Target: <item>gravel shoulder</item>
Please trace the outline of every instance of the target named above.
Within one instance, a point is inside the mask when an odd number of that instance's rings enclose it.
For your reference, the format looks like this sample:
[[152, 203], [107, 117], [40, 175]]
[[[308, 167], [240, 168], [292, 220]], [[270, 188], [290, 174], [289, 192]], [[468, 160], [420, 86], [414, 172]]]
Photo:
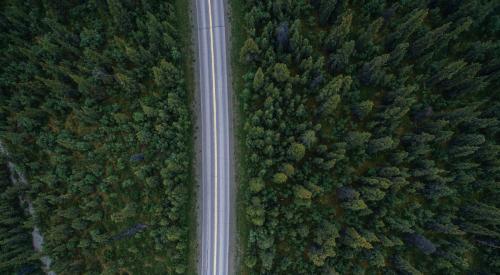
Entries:
[[236, 198], [237, 184], [235, 175], [236, 161], [237, 159], [235, 155], [235, 142], [236, 136], [235, 132], [236, 118], [234, 108], [236, 101], [235, 93], [233, 89], [232, 59], [232, 42], [231, 35], [232, 31], [230, 21], [231, 23], [230, 0], [223, 0], [225, 9], [225, 25], [227, 52], [227, 81], [229, 97], [229, 129], [230, 133], [229, 137], [230, 147], [230, 155], [231, 159], [230, 166], [230, 196], [229, 194], [231, 207], [230, 214], [230, 226], [229, 230], [230, 234], [229, 239], [230, 240], [229, 247], [229, 274], [235, 274], [237, 268], [238, 262], [236, 257], [237, 245], [236, 211], [237, 207], [236, 202]]

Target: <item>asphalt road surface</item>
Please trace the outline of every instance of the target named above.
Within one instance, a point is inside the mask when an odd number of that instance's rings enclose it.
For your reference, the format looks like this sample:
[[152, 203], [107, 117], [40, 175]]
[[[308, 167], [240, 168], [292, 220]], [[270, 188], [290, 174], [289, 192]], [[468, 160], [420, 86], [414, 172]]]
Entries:
[[201, 136], [202, 156], [202, 172], [201, 176], [202, 190], [201, 212], [202, 217], [201, 232], [201, 253], [200, 274], [209, 275], [225, 275], [229, 273], [230, 215], [230, 182], [231, 174], [230, 137], [229, 104], [226, 39], [224, 14], [225, 10], [224, 0], [195, 0], [196, 10], [198, 53], [199, 86], [201, 106], [201, 112], [200, 116], [202, 132]]

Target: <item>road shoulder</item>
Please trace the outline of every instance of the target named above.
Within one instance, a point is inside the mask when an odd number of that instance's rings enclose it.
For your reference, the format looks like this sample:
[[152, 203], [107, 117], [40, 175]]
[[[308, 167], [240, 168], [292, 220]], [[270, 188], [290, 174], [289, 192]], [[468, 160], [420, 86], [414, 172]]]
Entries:
[[233, 26], [242, 26], [242, 6], [243, 2], [240, 0], [224, 0], [226, 7], [226, 36], [229, 54], [228, 69], [228, 83], [231, 93], [230, 97], [231, 103], [231, 108], [230, 113], [231, 117], [232, 145], [232, 154], [233, 160], [232, 171], [231, 204], [233, 207], [230, 229], [232, 235], [230, 244], [233, 249], [231, 253], [232, 265], [230, 268], [231, 274], [246, 274], [244, 267], [243, 260], [245, 244], [245, 240], [247, 235], [245, 227], [246, 218], [243, 203], [240, 197], [242, 196], [242, 186], [241, 184], [245, 179], [242, 167], [242, 163], [244, 159], [240, 157], [245, 155], [241, 137], [242, 133], [242, 127], [244, 120], [238, 98], [238, 90], [242, 89], [242, 77], [238, 58], [240, 49], [243, 43], [242, 39], [245, 31], [240, 28], [236, 28]]
[[202, 135], [201, 100], [200, 83], [201, 79], [199, 67], [200, 65], [198, 53], [199, 50], [198, 45], [198, 29], [196, 0], [189, 1], [190, 13], [190, 26], [192, 31], [190, 36], [191, 40], [191, 48], [193, 53], [191, 63], [193, 66], [194, 85], [193, 90], [193, 100], [192, 111], [194, 115], [194, 130], [193, 134], [194, 138], [194, 142], [195, 158], [193, 170], [195, 174], [195, 182], [194, 198], [196, 198], [195, 207], [194, 211], [196, 212], [196, 227], [195, 231], [196, 241], [195, 250], [196, 260], [191, 262], [193, 263], [192, 268], [197, 271], [192, 274], [202, 274], [202, 270], [201, 252], [203, 211], [202, 210], [203, 199], [202, 180]]
[[198, 85], [198, 80], [196, 58], [197, 49], [195, 21], [196, 19], [194, 1], [176, 0], [175, 4], [176, 12], [180, 20], [179, 31], [185, 35], [181, 42], [181, 51], [184, 58], [184, 63], [183, 68], [186, 81], [185, 86], [189, 98], [192, 123], [191, 127], [192, 139], [190, 142], [190, 152], [194, 159], [191, 164], [191, 176], [189, 180], [189, 201], [186, 211], [188, 215], [188, 238], [189, 238], [187, 274], [196, 274], [197, 270], [199, 255], [199, 242], [201, 234], [200, 229], [200, 214], [198, 213], [200, 196], [199, 191], [201, 172], [201, 149], [200, 138], [198, 133], [200, 125], [200, 106], [199, 93], [197, 89]]
[[229, 133], [230, 153], [231, 160], [229, 170], [230, 168], [230, 184], [229, 189], [230, 193], [229, 195], [231, 208], [229, 212], [230, 214], [229, 221], [230, 219], [229, 232], [230, 233], [229, 240], [230, 240], [229, 247], [229, 274], [235, 274], [238, 265], [237, 250], [238, 241], [237, 240], [237, 228], [236, 224], [237, 212], [237, 206], [236, 201], [237, 192], [236, 169], [237, 165], [236, 163], [237, 159], [235, 155], [235, 146], [236, 142], [235, 127], [237, 124], [237, 118], [234, 106], [236, 106], [236, 100], [235, 93], [233, 89], [233, 75], [232, 71], [233, 67], [233, 56], [231, 18], [231, 11], [230, 0], [223, 0], [225, 11], [224, 26], [225, 24], [225, 35], [227, 48], [226, 57], [227, 74], [228, 96]]

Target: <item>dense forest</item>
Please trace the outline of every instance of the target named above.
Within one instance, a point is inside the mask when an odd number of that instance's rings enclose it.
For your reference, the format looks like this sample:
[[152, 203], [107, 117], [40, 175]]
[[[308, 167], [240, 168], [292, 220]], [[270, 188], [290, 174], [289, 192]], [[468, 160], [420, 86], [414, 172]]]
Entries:
[[23, 210], [19, 196], [23, 191], [23, 186], [12, 184], [10, 180], [11, 176], [6, 158], [0, 155], [0, 274], [41, 274], [40, 263], [34, 250], [32, 244], [32, 237], [30, 233], [33, 229], [31, 216]]
[[354, 0], [348, 1], [326, 0], [232, 0], [233, 9], [241, 9], [243, 26], [232, 26], [237, 30], [246, 30], [236, 67], [240, 68], [243, 81], [236, 91], [241, 111], [242, 150], [246, 155], [240, 156], [243, 179], [240, 193], [246, 219], [242, 243], [245, 248], [242, 262], [249, 274], [494, 274], [500, 270], [500, 94], [500, 2], [493, 0]]
[[[22, 188], [9, 187], [9, 178], [5, 171], [5, 161], [0, 164], [1, 218], [0, 241], [1, 245], [1, 274], [36, 274], [39, 262], [31, 247], [30, 225], [37, 224], [44, 238], [43, 255], [49, 256], [52, 261], [51, 269], [58, 274], [179, 274], [187, 272], [189, 248], [188, 235], [189, 200], [191, 184], [191, 120], [180, 39], [179, 14], [188, 17], [187, 10], [177, 11], [177, 2], [153, 0], [62, 1], [9, 0], [1, 1], [0, 34], [0, 139], [9, 152], [9, 158], [26, 176], [28, 184]], [[32, 200], [36, 215], [32, 218], [27, 216], [19, 202], [19, 196]]]

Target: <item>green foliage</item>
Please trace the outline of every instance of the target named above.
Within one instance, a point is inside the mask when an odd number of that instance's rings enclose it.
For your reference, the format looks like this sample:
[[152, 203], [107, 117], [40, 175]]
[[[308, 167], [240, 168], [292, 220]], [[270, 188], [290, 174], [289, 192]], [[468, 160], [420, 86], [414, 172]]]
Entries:
[[282, 173], [276, 173], [273, 177], [273, 182], [277, 183], [278, 184], [282, 184], [286, 182], [288, 178], [286, 174]]
[[253, 88], [256, 90], [261, 89], [264, 83], [264, 74], [261, 68], [259, 68], [255, 74], [253, 82]]
[[245, 62], [245, 63], [255, 61], [259, 52], [258, 46], [253, 39], [249, 38], [245, 43], [243, 48], [241, 49], [240, 54], [240, 61]]
[[289, 149], [289, 154], [291, 158], [297, 161], [301, 160], [304, 157], [305, 153], [305, 146], [299, 143], [292, 143]]
[[32, 222], [31, 217], [24, 212], [19, 197], [24, 191], [21, 186], [14, 186], [10, 179], [10, 174], [8, 168], [7, 161], [0, 155], [0, 272], [3, 274], [17, 274], [25, 271], [34, 274], [41, 273], [40, 262], [36, 259], [35, 252], [32, 245], [32, 237], [30, 233], [32, 229], [29, 227]]
[[276, 63], [273, 69], [272, 74], [272, 75], [277, 82], [283, 82], [287, 81], [290, 77], [290, 73], [286, 65], [287, 64], [280, 63]]
[[8, 146], [14, 162], [24, 170], [31, 187], [26, 192], [32, 199], [37, 215], [35, 221], [44, 236], [44, 251], [51, 257], [53, 270], [59, 274], [162, 274], [187, 273], [188, 233], [187, 209], [191, 159], [191, 121], [180, 47], [181, 35], [174, 1], [29, 1], [8, 0], [2, 3], [0, 42], [2, 46], [0, 77], [0, 139]]
[[354, 229], [352, 228], [347, 228], [344, 233], [344, 236], [342, 237], [342, 241], [348, 246], [355, 249], [358, 248], [362, 248], [370, 250], [374, 247], [362, 236]]
[[255, 193], [260, 192], [263, 188], [264, 190], [265, 185], [262, 179], [258, 178], [255, 178], [251, 180], [250, 179], [249, 186], [250, 191], [255, 192]]
[[244, 174], [259, 181], [242, 181], [250, 191], [241, 195], [248, 212], [249, 232], [244, 258], [250, 274], [494, 274], [499, 268], [499, 205], [500, 126], [499, 76], [500, 48], [498, 16], [500, 5], [498, 1], [396, 1], [380, 0], [324, 1], [269, 1], [255, 0], [244, 3], [245, 24], [235, 28], [247, 30], [241, 54], [241, 91], [236, 91], [242, 106], [244, 151], [251, 154], [245, 157]]

